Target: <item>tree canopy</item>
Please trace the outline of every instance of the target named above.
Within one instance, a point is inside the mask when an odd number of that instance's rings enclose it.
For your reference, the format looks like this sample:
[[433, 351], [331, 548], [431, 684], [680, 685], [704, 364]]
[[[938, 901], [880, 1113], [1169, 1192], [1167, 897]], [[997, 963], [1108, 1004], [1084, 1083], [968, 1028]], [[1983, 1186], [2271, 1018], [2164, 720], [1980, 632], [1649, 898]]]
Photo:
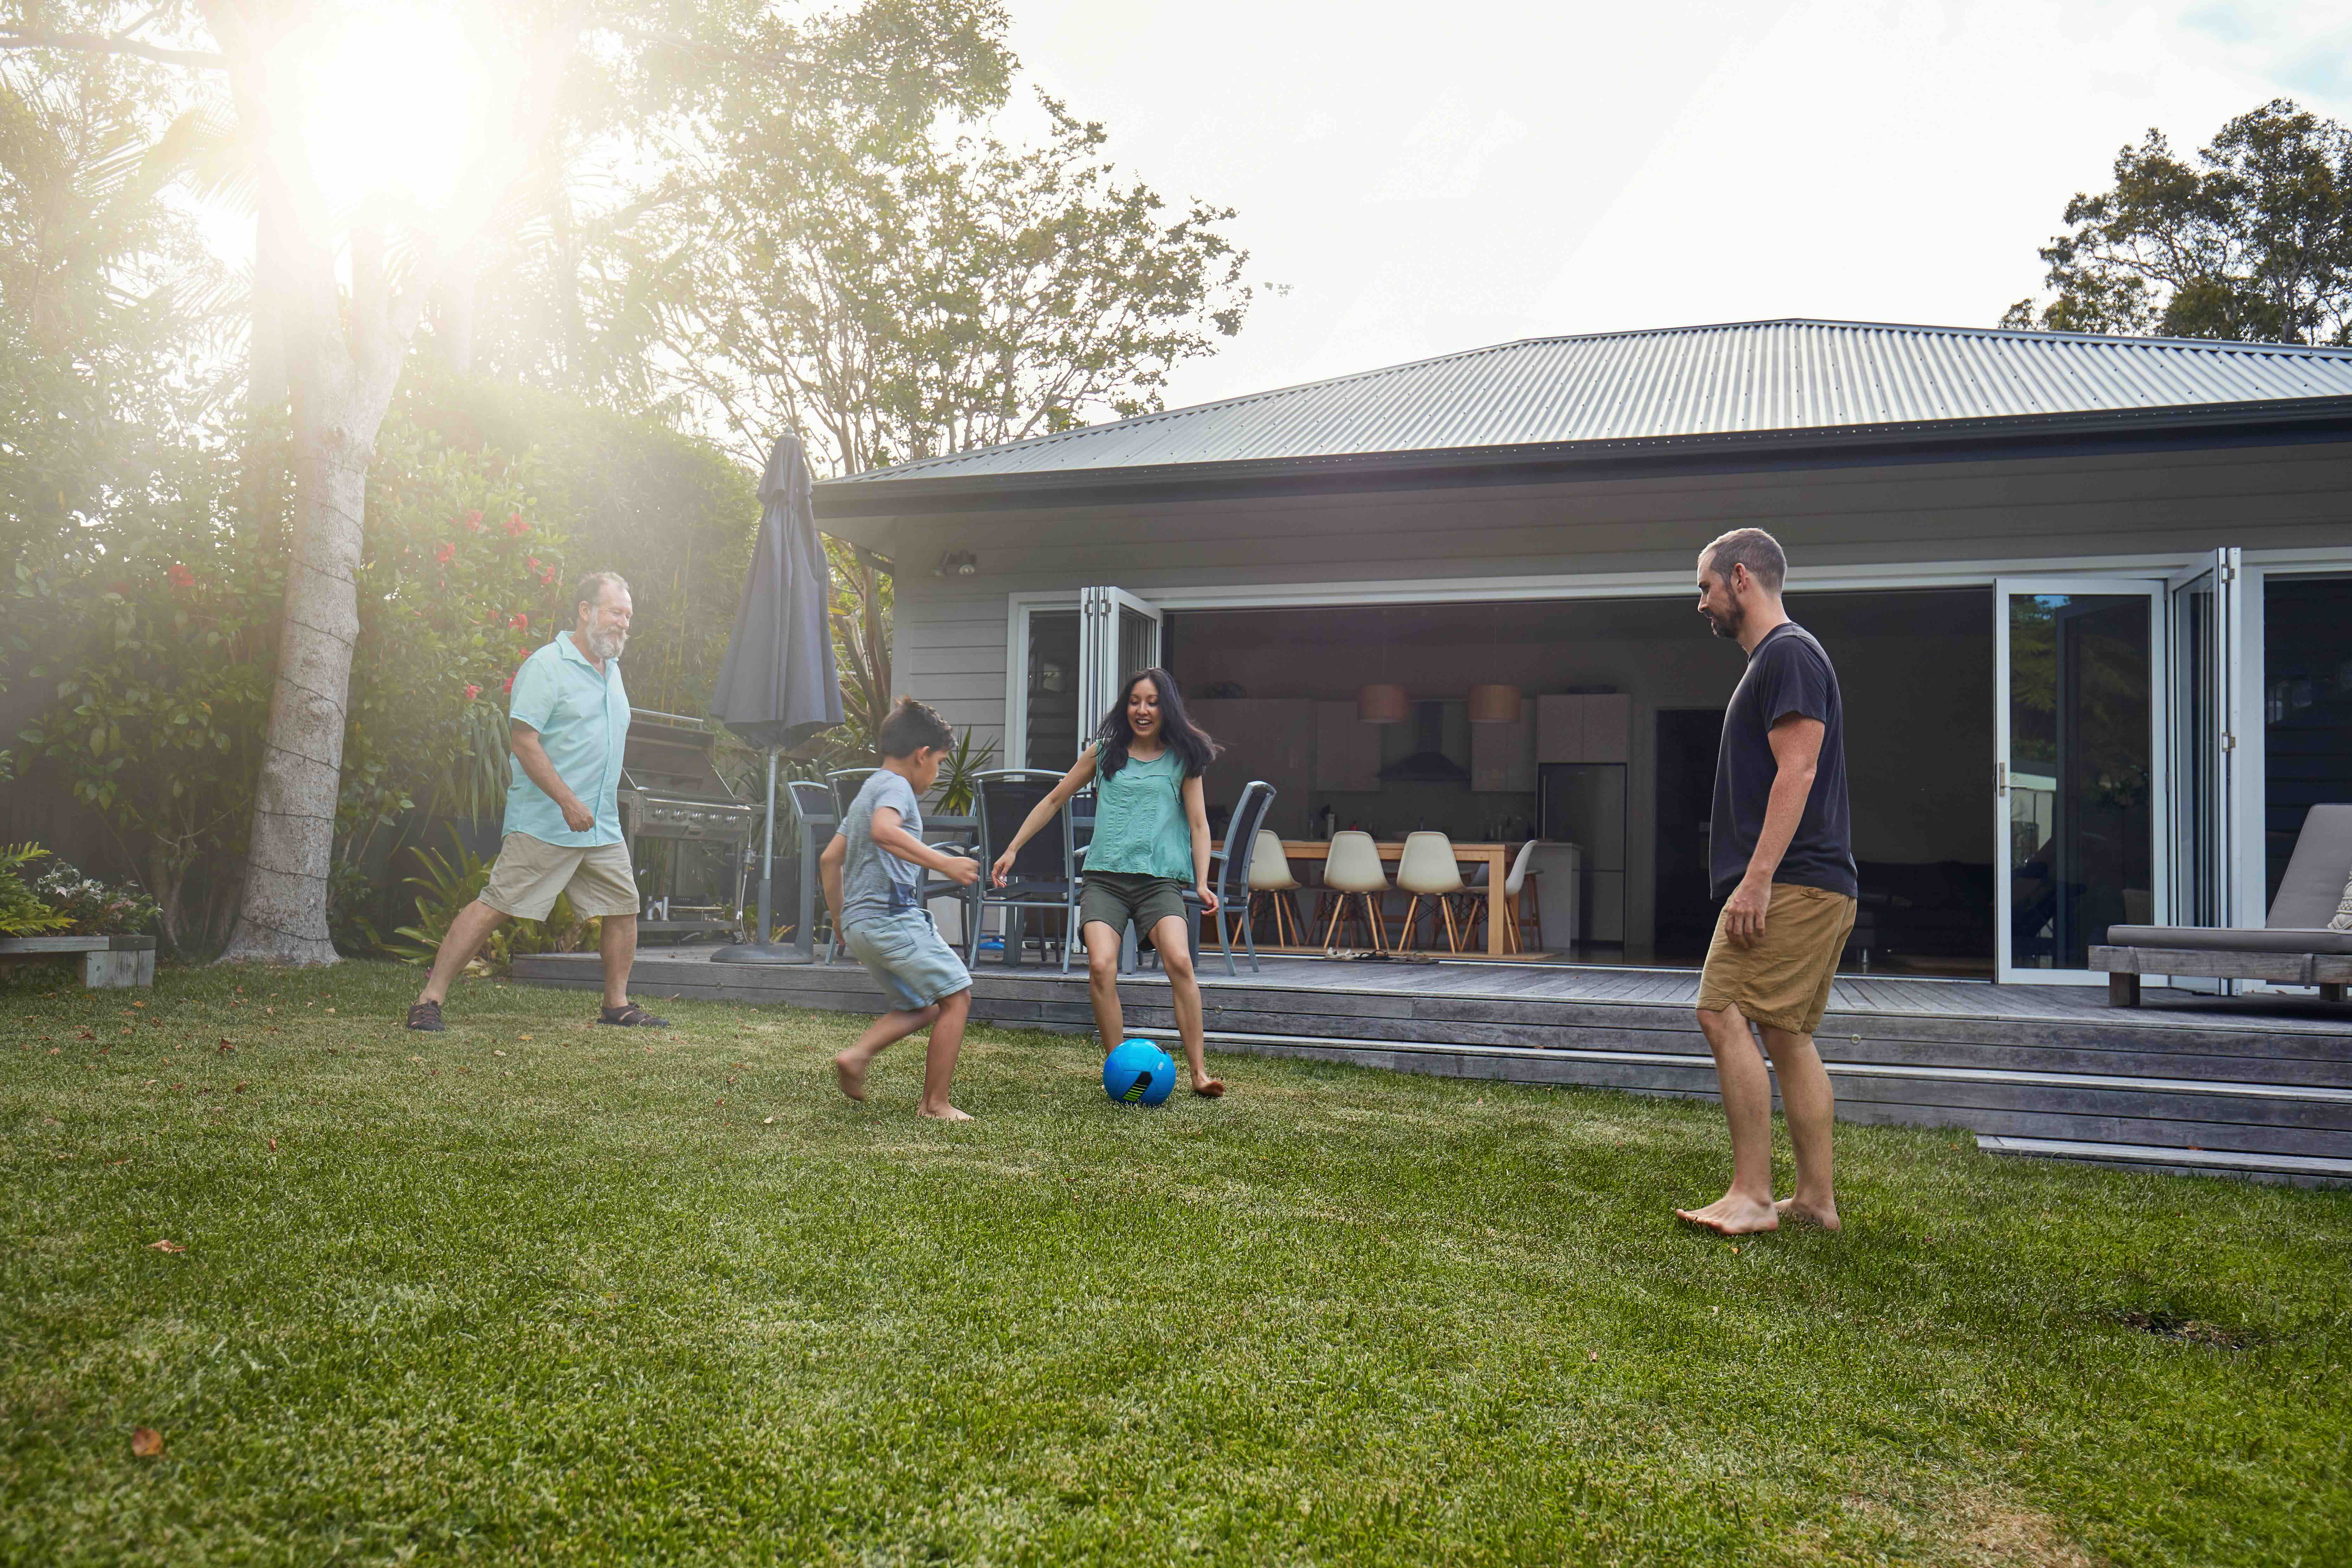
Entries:
[[2002, 321], [2016, 328], [2332, 345], [2352, 344], [2352, 130], [2281, 99], [2232, 119], [2192, 160], [2179, 157], [2159, 130], [2117, 153], [2112, 189], [2073, 196], [2063, 214], [2067, 229], [2041, 249], [2051, 299], [2019, 300]]

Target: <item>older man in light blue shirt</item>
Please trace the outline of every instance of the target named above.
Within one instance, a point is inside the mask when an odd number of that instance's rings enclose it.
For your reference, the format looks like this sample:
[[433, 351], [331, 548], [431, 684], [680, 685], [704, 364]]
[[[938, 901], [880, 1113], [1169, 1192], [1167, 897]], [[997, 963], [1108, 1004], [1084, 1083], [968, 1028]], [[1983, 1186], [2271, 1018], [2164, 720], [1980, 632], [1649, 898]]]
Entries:
[[626, 583], [606, 571], [583, 578], [577, 597], [575, 626], [530, 656], [512, 681], [509, 708], [514, 769], [505, 809], [501, 848], [481, 896], [457, 915], [440, 945], [428, 980], [408, 1014], [407, 1027], [433, 1033], [443, 1029], [442, 1007], [450, 984], [495, 928], [507, 918], [544, 919], [561, 894], [582, 917], [601, 917], [604, 1005], [599, 1022], [624, 1026], [666, 1026], [667, 1022], [629, 1003], [626, 985], [635, 950], [638, 900], [633, 868], [620, 824], [616, 799], [631, 710], [618, 664], [627, 640], [633, 606]]

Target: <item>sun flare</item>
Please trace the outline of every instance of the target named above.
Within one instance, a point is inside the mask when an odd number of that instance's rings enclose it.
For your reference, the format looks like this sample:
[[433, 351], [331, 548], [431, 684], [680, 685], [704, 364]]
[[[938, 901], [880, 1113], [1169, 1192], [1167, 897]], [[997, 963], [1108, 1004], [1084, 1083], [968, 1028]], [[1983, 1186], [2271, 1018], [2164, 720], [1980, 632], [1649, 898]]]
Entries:
[[450, 11], [423, 5], [354, 6], [314, 38], [300, 67], [302, 118], [314, 172], [331, 204], [343, 211], [373, 196], [403, 197], [428, 209], [446, 207], [484, 135], [487, 81], [480, 56]]

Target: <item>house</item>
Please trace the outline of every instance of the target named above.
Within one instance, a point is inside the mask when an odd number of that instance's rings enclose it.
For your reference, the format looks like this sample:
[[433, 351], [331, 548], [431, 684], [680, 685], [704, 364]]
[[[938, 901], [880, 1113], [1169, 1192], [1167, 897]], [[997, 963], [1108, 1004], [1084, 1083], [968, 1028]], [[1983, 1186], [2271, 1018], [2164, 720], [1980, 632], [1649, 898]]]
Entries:
[[818, 486], [821, 526], [896, 563], [896, 679], [1000, 747], [1003, 764], [1064, 768], [1129, 669], [1163, 662], [1229, 752], [1209, 778], [1213, 807], [1262, 776], [1280, 790], [1273, 825], [1287, 838], [1357, 825], [1387, 837], [1428, 826], [1466, 841], [1535, 837], [1559, 847], [1542, 891], [1545, 948], [1573, 963], [1690, 964], [1706, 943], [1705, 831], [1716, 738], [1739, 660], [1694, 614], [1695, 552], [1727, 528], [1765, 526], [1790, 553], [1790, 608], [1832, 651], [1846, 692], [1854, 825], [1866, 906], [1849, 963], [1874, 973], [2092, 983], [2085, 955], [2111, 922], [2258, 923], [2309, 804], [2352, 798], [2352, 350], [1801, 320], [1529, 340], [917, 462]]

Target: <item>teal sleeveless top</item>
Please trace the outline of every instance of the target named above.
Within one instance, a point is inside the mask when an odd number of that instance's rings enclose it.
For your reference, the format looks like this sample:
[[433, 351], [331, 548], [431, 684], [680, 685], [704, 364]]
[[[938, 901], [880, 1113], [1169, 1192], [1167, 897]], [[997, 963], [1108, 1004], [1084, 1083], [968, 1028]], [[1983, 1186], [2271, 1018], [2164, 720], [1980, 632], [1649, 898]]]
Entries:
[[1171, 748], [1149, 763], [1132, 758], [1110, 778], [1097, 777], [1095, 827], [1084, 865], [1086, 871], [1163, 877], [1190, 887], [1193, 875], [1190, 828], [1181, 806], [1183, 771], [1181, 756]]

